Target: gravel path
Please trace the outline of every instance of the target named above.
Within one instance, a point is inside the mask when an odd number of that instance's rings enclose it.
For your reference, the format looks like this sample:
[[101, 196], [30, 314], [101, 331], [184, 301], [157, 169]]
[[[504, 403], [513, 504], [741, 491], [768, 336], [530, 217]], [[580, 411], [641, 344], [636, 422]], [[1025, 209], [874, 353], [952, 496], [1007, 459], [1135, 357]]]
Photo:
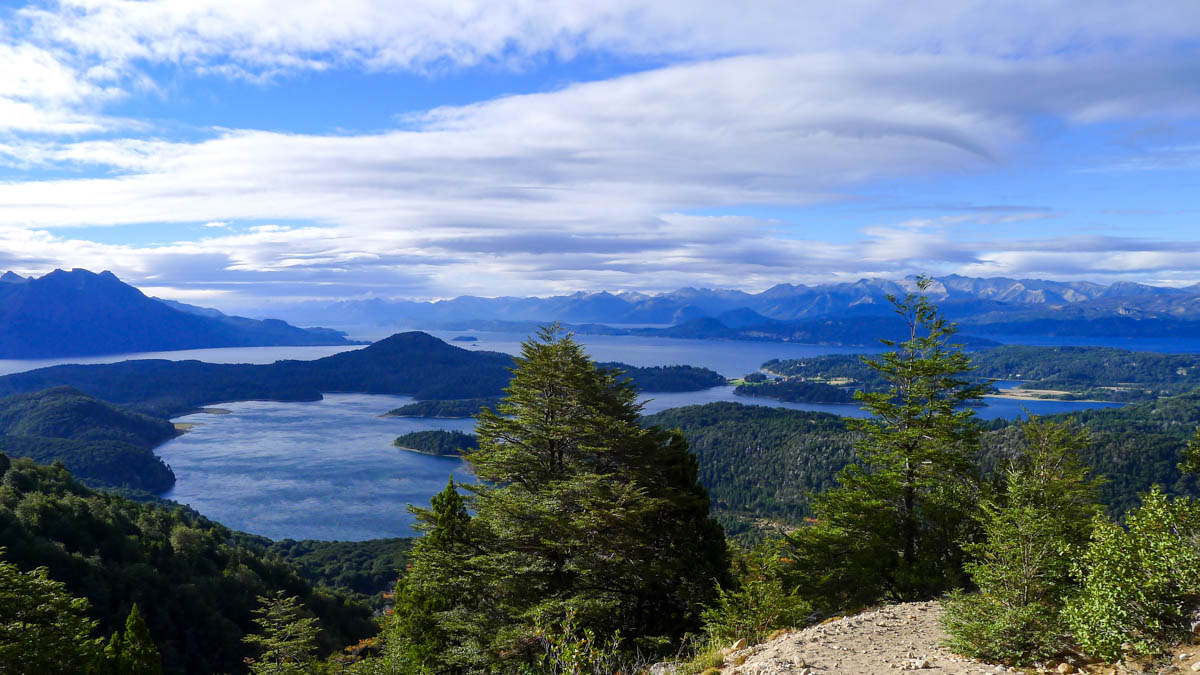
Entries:
[[896, 674], [905, 670], [918, 670], [941, 674], [975, 674], [1022, 671], [982, 663], [952, 655], [939, 645], [945, 634], [937, 622], [942, 610], [936, 601], [893, 605], [835, 620], [782, 636], [772, 641], [736, 652], [726, 658], [727, 665], [721, 672], [726, 675], [761, 675], [789, 673], [812, 675], [839, 673], [862, 675]]

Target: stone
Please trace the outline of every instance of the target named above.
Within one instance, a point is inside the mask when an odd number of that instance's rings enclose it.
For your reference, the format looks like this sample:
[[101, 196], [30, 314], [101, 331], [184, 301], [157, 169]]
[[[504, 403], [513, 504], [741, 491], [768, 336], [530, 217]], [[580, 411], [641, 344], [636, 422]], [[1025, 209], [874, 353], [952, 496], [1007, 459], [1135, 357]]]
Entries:
[[1058, 665], [1055, 672], [1062, 674], [1068, 674], [1076, 672], [1076, 668], [1071, 664], [1065, 662]]
[[1193, 663], [1190, 669], [1194, 672], [1200, 672], [1200, 661], [1196, 661], [1198, 662]]
[[743, 637], [734, 642], [730, 647], [731, 652], [738, 651], [746, 647], [747, 642]]

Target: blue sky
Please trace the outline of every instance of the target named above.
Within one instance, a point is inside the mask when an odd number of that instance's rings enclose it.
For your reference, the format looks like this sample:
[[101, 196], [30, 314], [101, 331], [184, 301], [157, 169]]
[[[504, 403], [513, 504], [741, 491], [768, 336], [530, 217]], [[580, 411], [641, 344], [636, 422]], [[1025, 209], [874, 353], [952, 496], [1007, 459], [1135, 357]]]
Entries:
[[58, 267], [104, 268], [157, 295], [238, 311], [264, 311], [279, 303], [346, 298], [548, 294], [587, 289], [661, 291], [689, 285], [760, 290], [776, 283], [814, 283], [923, 272], [1188, 285], [1200, 281], [1200, 6], [1190, 0], [1142, 3], [1096, 0], [1083, 15], [1073, 3], [849, 0], [845, 2], [527, 2], [523, 0], [373, 2], [79, 0], [0, 4], [0, 268], [37, 275]]

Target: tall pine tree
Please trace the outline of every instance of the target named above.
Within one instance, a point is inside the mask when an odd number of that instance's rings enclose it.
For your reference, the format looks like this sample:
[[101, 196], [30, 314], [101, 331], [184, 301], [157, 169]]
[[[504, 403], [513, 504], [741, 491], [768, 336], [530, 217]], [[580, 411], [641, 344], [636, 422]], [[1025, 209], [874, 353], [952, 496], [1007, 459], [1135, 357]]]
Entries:
[[883, 599], [904, 600], [926, 599], [968, 583], [963, 568], [966, 558], [961, 544], [974, 538], [977, 528], [972, 518], [979, 496], [979, 477], [973, 460], [978, 448], [978, 429], [971, 404], [979, 399], [985, 387], [962, 379], [972, 368], [969, 357], [950, 341], [957, 330], [925, 295], [932, 281], [924, 277], [917, 280], [917, 291], [901, 299], [888, 296], [908, 330], [904, 341], [880, 340], [892, 350], [865, 362], [891, 385], [886, 392], [858, 392], [856, 396], [873, 416], [852, 423], [862, 436], [856, 448], [857, 460], [838, 475], [838, 486], [813, 499], [818, 524], [795, 534], [796, 572], [803, 590], [828, 609], [860, 605]]
[[[461, 514], [447, 519], [445, 503], [424, 518], [438, 540], [416, 550], [407, 586], [437, 581], [435, 557], [471, 580], [457, 587], [462, 596], [451, 598], [455, 609], [434, 612], [435, 619], [463, 650], [490, 664], [529, 662], [535, 657], [537, 627], [572, 616], [576, 627], [605, 637], [619, 631], [630, 648], [662, 649], [697, 624], [701, 605], [712, 598], [716, 582], [725, 580], [728, 564], [722, 528], [709, 517], [709, 500], [697, 477], [697, 464], [680, 434], [642, 426], [635, 389], [616, 371], [597, 367], [573, 338], [554, 326], [525, 342], [505, 398], [495, 412], [485, 410], [478, 418], [479, 449], [465, 456], [481, 482], [470, 487], [469, 505], [475, 515], [466, 523]], [[440, 531], [449, 525], [470, 535], [463, 549], [448, 548]]]

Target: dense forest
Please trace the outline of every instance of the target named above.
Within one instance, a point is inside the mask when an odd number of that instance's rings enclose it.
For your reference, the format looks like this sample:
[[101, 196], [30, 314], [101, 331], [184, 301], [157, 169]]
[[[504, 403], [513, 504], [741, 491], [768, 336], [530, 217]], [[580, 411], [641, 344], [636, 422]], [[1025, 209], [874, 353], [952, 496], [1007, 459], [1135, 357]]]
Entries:
[[615, 369], [621, 371], [623, 377], [629, 379], [641, 392], [678, 392], [695, 391], [724, 385], [727, 383], [724, 377], [710, 369], [685, 365], [639, 367], [617, 362], [597, 363], [598, 367]]
[[[967, 374], [972, 379], [986, 380], [1019, 381], [1018, 388], [1062, 391], [1054, 397], [1068, 399], [1087, 399], [1126, 402], [1146, 401], [1161, 396], [1181, 394], [1200, 387], [1200, 355], [1139, 352], [1103, 347], [1043, 347], [1008, 345], [971, 353], [974, 369]], [[846, 383], [847, 388], [878, 391], [886, 385], [885, 381], [857, 355], [828, 355], [798, 360], [772, 360], [763, 364], [764, 370], [785, 377], [801, 378], [806, 381]]]
[[92, 486], [121, 488], [160, 494], [175, 483], [172, 471], [153, 453], [153, 448], [176, 435], [176, 430], [170, 422], [115, 406], [65, 386], [30, 394], [15, 395], [0, 400], [0, 451], [12, 457], [27, 457], [43, 465], [61, 461], [78, 479]]
[[448, 399], [498, 395], [510, 379], [511, 355], [461, 349], [421, 332], [400, 333], [359, 350], [344, 352], [312, 361], [279, 361], [269, 365], [217, 364], [188, 361], [141, 360], [110, 364], [57, 366], [0, 377], [0, 395], [31, 392], [58, 386], [70, 386], [104, 400], [163, 417], [177, 416], [204, 404], [237, 400], [269, 400], [300, 401], [319, 400], [322, 392], [353, 392], [377, 394], [407, 394], [419, 399]]
[[456, 456], [477, 448], [478, 444], [474, 435], [458, 431], [430, 430], [413, 432], [403, 435], [395, 439], [394, 445], [401, 448], [434, 455]]
[[500, 399], [494, 398], [469, 398], [432, 401], [419, 401], [403, 405], [386, 413], [387, 416], [406, 417], [454, 418], [468, 418], [476, 416], [484, 407], [494, 407]]
[[252, 628], [252, 611], [258, 606], [257, 597], [277, 590], [299, 597], [323, 624], [322, 647], [327, 654], [375, 633], [370, 610], [332, 591], [318, 589], [299, 575], [294, 567], [259, 546], [239, 544], [234, 532], [188, 510], [133, 502], [110, 494], [96, 492], [73, 480], [65, 468], [40, 466], [26, 459], [11, 460], [0, 454], [0, 543], [4, 547], [3, 558], [23, 570], [46, 567], [51, 578], [64, 583], [70, 594], [87, 599], [103, 636], [114, 632], [136, 602], [162, 657], [166, 673], [241, 672], [244, 658], [252, 654], [241, 638]]
[[734, 393], [739, 396], [764, 397], [789, 402], [834, 403], [852, 403], [854, 399], [853, 392], [845, 388], [832, 385], [824, 382], [795, 379], [773, 380], [756, 383], [747, 382], [736, 387]]

